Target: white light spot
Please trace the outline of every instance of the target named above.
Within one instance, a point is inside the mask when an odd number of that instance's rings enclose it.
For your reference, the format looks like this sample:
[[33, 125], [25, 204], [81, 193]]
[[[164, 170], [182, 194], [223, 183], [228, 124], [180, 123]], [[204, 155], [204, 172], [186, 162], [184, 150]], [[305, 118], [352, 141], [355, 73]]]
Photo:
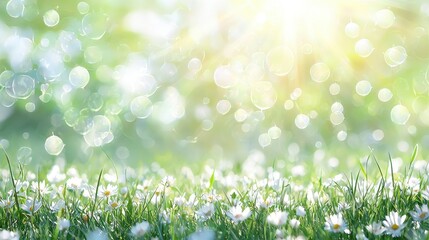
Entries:
[[409, 120], [410, 116], [409, 110], [404, 106], [400, 104], [399, 104], [395, 106], [394, 106], [391, 111], [391, 120], [396, 124], [401, 125], [405, 125], [408, 120]]
[[82, 20], [82, 31], [84, 35], [91, 39], [96, 40], [97, 40], [101, 39], [104, 35], [106, 31], [107, 27], [107, 18], [105, 15], [93, 13], [92, 13], [85, 15]]
[[337, 125], [341, 124], [344, 120], [345, 118], [343, 113], [341, 112], [332, 112], [330, 115], [330, 120], [333, 125]]
[[153, 109], [153, 105], [150, 99], [144, 96], [140, 96], [133, 99], [130, 104], [130, 109], [133, 115], [138, 118], [142, 119], [146, 118], [152, 113]]
[[386, 88], [383, 88], [379, 90], [378, 95], [378, 99], [382, 102], [387, 102], [391, 100], [393, 96], [393, 94], [390, 90]]
[[274, 140], [280, 138], [282, 132], [281, 130], [278, 126], [274, 126], [270, 128], [269, 127], [268, 134], [270, 137], [270, 138]]
[[28, 147], [21, 147], [17, 152], [17, 160], [22, 164], [29, 164], [31, 162], [32, 158], [32, 149]]
[[17, 18], [22, 17], [24, 13], [25, 8], [24, 1], [20, 0], [10, 0], [6, 5], [6, 11], [10, 17]]
[[398, 66], [402, 64], [406, 61], [407, 57], [407, 53], [405, 48], [401, 46], [396, 46], [386, 50], [385, 54], [384, 52], [384, 57], [386, 64], [390, 66], [390, 67], [394, 67]]
[[356, 87], [356, 92], [361, 96], [366, 96], [371, 92], [372, 88], [372, 86], [370, 82], [366, 80], [362, 80], [357, 83], [355, 89]]
[[51, 135], [53, 136], [48, 137], [45, 142], [45, 149], [48, 154], [55, 156], [59, 155], [62, 151], [65, 145], [64, 144], [62, 140], [62, 139], [55, 135]]
[[90, 75], [87, 69], [81, 66], [76, 66], [70, 71], [69, 76], [69, 80], [72, 85], [77, 88], [84, 88], [88, 83], [90, 79]]
[[79, 2], [77, 6], [77, 8], [80, 14], [87, 14], [89, 11], [90, 7], [88, 3], [84, 2]]
[[192, 58], [188, 63], [188, 68], [192, 73], [196, 73], [200, 71], [202, 68], [202, 64], [200, 59], [196, 58]]
[[340, 85], [338, 83], [334, 83], [330, 85], [329, 90], [330, 94], [334, 96], [339, 94], [341, 90]]
[[373, 139], [376, 141], [381, 141], [384, 137], [384, 132], [380, 129], [376, 129], [378, 130], [374, 130], [372, 134]]
[[393, 12], [391, 10], [387, 9], [383, 9], [378, 11], [377, 11], [374, 16], [374, 24], [379, 27], [386, 29], [389, 28], [394, 24], [395, 20], [395, 16]]
[[345, 29], [345, 33], [347, 37], [352, 38], [357, 38], [359, 36], [360, 32], [360, 26], [357, 24], [353, 22], [349, 22], [346, 26]]
[[251, 100], [255, 107], [256, 107], [261, 110], [265, 110], [271, 108], [276, 103], [277, 99], [277, 95], [275, 90], [271, 82], [267, 81], [257, 81], [252, 84], [251, 89]]
[[221, 100], [217, 103], [216, 108], [216, 109], [220, 114], [225, 115], [230, 111], [231, 107], [231, 103], [227, 100]]
[[248, 116], [249, 115], [247, 111], [241, 108], [237, 110], [234, 114], [235, 120], [238, 122], [242, 122], [246, 120]]
[[291, 100], [286, 100], [284, 104], [285, 111], [286, 110], [291, 110], [294, 106], [294, 102]]
[[364, 58], [369, 57], [372, 53], [374, 50], [374, 48], [371, 42], [367, 39], [360, 39], [355, 45], [355, 52], [360, 56]]
[[295, 61], [293, 52], [289, 48], [284, 46], [279, 46], [281, 47], [272, 48], [267, 55], [266, 60], [267, 66], [268, 64], [269, 71], [275, 75], [280, 76], [284, 76], [288, 74], [293, 68]]
[[222, 88], [230, 88], [236, 85], [238, 81], [237, 77], [235, 75], [228, 65], [225, 65], [217, 67], [214, 73], [214, 80], [216, 85]]
[[310, 118], [307, 115], [303, 114], [298, 114], [295, 119], [295, 123], [296, 127], [300, 129], [304, 129], [307, 128], [310, 122]]
[[54, 27], [55, 26], [59, 23], [60, 19], [60, 17], [57, 11], [53, 9], [52, 9], [48, 11], [43, 15], [43, 20], [46, 26], [50, 27]]
[[264, 133], [259, 136], [258, 141], [261, 147], [265, 148], [266, 147], [270, 145], [271, 143], [271, 138], [268, 133]]
[[345, 141], [347, 137], [347, 132], [343, 131], [339, 131], [337, 135], [337, 139], [340, 141]]
[[312, 66], [310, 69], [310, 71], [311, 79], [316, 82], [320, 83], [325, 81], [329, 78], [330, 74], [330, 70], [328, 66], [324, 63], [320, 62], [313, 65]]
[[35, 104], [32, 102], [28, 102], [25, 104], [25, 108], [27, 112], [34, 112], [35, 110]]

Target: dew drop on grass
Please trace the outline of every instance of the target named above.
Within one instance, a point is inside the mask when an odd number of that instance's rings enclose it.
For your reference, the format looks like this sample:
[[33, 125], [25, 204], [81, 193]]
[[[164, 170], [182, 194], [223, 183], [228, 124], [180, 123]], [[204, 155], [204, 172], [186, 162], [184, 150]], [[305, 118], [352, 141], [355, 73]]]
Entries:
[[43, 20], [46, 26], [50, 27], [54, 27], [55, 26], [59, 23], [60, 19], [60, 17], [57, 11], [53, 9], [49, 10], [43, 15]]
[[296, 127], [300, 129], [304, 129], [307, 128], [310, 122], [310, 118], [307, 115], [303, 114], [298, 114], [295, 119], [295, 123]]
[[312, 80], [319, 83], [326, 81], [329, 78], [330, 74], [330, 70], [328, 66], [324, 63], [320, 62], [313, 65], [312, 66], [310, 69], [310, 75]]
[[45, 140], [45, 148], [46, 152], [50, 155], [56, 156], [60, 154], [65, 146], [61, 138], [55, 135], [52, 135]]
[[391, 120], [396, 124], [401, 125], [405, 125], [409, 119], [410, 118], [410, 114], [408, 109], [404, 106], [400, 104], [398, 104], [391, 109]]
[[221, 100], [217, 103], [216, 108], [216, 109], [220, 114], [225, 115], [229, 112], [231, 108], [231, 104], [230, 101], [226, 100]]
[[258, 137], [258, 141], [260, 145], [260, 146], [264, 148], [270, 145], [271, 143], [271, 138], [268, 133], [263, 133]]
[[12, 97], [19, 99], [25, 99], [29, 97], [32, 94], [35, 87], [35, 80], [31, 77], [27, 75], [19, 75], [14, 78], [12, 82], [11, 91], [8, 91], [9, 95]]
[[293, 68], [295, 63], [295, 57], [291, 49], [285, 46], [281, 46], [273, 48], [269, 51], [266, 57], [266, 61], [269, 71], [275, 75], [280, 76], [284, 76], [288, 74]]
[[69, 76], [69, 81], [74, 87], [79, 88], [84, 88], [88, 83], [90, 79], [90, 75], [87, 69], [81, 66], [76, 66], [70, 71]]
[[355, 47], [355, 52], [360, 56], [364, 58], [368, 57], [371, 55], [374, 50], [374, 48], [371, 42], [367, 39], [360, 39], [360, 40], [356, 42]]
[[393, 96], [393, 94], [390, 90], [386, 88], [383, 88], [379, 90], [378, 95], [378, 99], [382, 102], [387, 102], [391, 100]]
[[20, 0], [10, 0], [6, 5], [6, 11], [10, 17], [17, 18], [22, 17], [24, 13], [25, 8], [24, 1]]
[[94, 40], [98, 40], [102, 38], [104, 35], [106, 31], [107, 27], [107, 16], [100, 14], [95, 13], [91, 13], [86, 15], [85, 15], [82, 20], [82, 30], [83, 34], [89, 38]]
[[272, 126], [268, 131], [268, 136], [269, 134], [270, 138], [274, 140], [280, 138], [282, 130], [281, 132], [281, 129], [277, 126]]
[[271, 108], [276, 103], [277, 99], [277, 94], [271, 82], [267, 81], [258, 81], [251, 84], [251, 100], [255, 107], [256, 107], [261, 110], [265, 110]]
[[235, 75], [229, 66], [225, 65], [224, 65], [217, 67], [214, 73], [214, 80], [216, 85], [222, 88], [226, 88], [224, 89], [230, 88], [236, 85], [238, 81], [237, 77]]
[[25, 165], [30, 163], [32, 159], [32, 149], [28, 147], [20, 147], [18, 151], [17, 152], [17, 157], [16, 155], [18, 162], [20, 162], [21, 164], [25, 164]]
[[150, 99], [144, 96], [138, 96], [131, 101], [130, 106], [131, 113], [137, 118], [143, 119], [148, 117], [152, 112], [153, 110], [153, 105]]
[[381, 9], [375, 13], [374, 18], [373, 20], [375, 25], [381, 28], [382, 28], [386, 29], [391, 27], [394, 24], [395, 20], [395, 16], [393, 12], [391, 10], [387, 9]]
[[401, 46], [396, 46], [386, 50], [386, 51], [384, 54], [384, 58], [387, 65], [391, 67], [395, 67], [400, 65], [404, 63], [406, 61], [407, 57], [407, 53], [405, 48]]
[[345, 27], [345, 33], [347, 37], [352, 38], [357, 38], [359, 36], [360, 32], [360, 27], [357, 23], [351, 22], [349, 22]]
[[366, 80], [362, 80], [357, 83], [355, 88], [357, 93], [361, 96], [366, 96], [371, 92], [372, 88], [372, 86], [370, 82]]

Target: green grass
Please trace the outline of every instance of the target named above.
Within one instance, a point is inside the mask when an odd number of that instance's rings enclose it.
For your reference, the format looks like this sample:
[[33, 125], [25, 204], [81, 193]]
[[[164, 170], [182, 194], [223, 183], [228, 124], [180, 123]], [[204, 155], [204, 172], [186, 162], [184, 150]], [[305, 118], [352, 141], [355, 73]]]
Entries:
[[[21, 239], [93, 239], [89, 233], [98, 233], [111, 239], [185, 239], [198, 230], [209, 235], [215, 233], [216, 239], [279, 239], [284, 239], [288, 236], [312, 239], [356, 239], [356, 235], [362, 233], [369, 239], [391, 239], [386, 234], [376, 236], [368, 231], [367, 226], [374, 222], [381, 222], [392, 212], [398, 212], [399, 216], [406, 215], [406, 221], [399, 226], [406, 226], [400, 232], [401, 238], [415, 239], [419, 236], [426, 238], [429, 225], [425, 217], [421, 222], [414, 221], [409, 211], [414, 211], [416, 205], [426, 205], [428, 200], [424, 193], [427, 187], [427, 173], [413, 169], [416, 149], [409, 164], [398, 173], [383, 170], [380, 166], [378, 175], [368, 176], [366, 170], [369, 166], [362, 166], [361, 171], [325, 179], [320, 178], [307, 185], [297, 184], [293, 179], [273, 170], [267, 170], [265, 177], [260, 179], [251, 179], [241, 174], [234, 174], [226, 170], [218, 169], [210, 173], [204, 172], [196, 176], [176, 174], [175, 179], [160, 172], [149, 171], [144, 174], [107, 174], [102, 170], [96, 175], [85, 177], [84, 172], [71, 171], [57, 172], [58, 181], [52, 181], [52, 170], [48, 179], [21, 166], [1, 170], [0, 188], [2, 204], [9, 200], [13, 205], [9, 207], [3, 205], [0, 209], [0, 228], [19, 233]], [[250, 208], [251, 213], [249, 217], [240, 222], [235, 222], [226, 214], [235, 204]], [[338, 234], [325, 229], [326, 218], [340, 212], [345, 222]], [[286, 224], [275, 226], [267, 221], [267, 216], [276, 211], [288, 213]], [[133, 226], [146, 220], [150, 225], [150, 229], [141, 236], [137, 237], [130, 232]], [[66, 219], [71, 223], [68, 228], [60, 230], [59, 219]], [[58, 211], [53, 211], [52, 206], [59, 201], [64, 201], [64, 206]], [[306, 214], [298, 216], [295, 209], [299, 206], [304, 207]], [[201, 217], [203, 205], [213, 206], [213, 213], [208, 206], [205, 217]], [[290, 224], [290, 219], [297, 219], [300, 224], [295, 228]], [[25, 211], [26, 205], [38, 210], [33, 212]], [[26, 204], [27, 199], [35, 199], [33, 205]], [[195, 197], [195, 201], [188, 200], [192, 193]], [[373, 161], [372, 167], [379, 166], [377, 161]], [[350, 233], [343, 233], [347, 227]], [[119, 178], [118, 182], [109, 178]], [[37, 203], [42, 205], [37, 209]]]

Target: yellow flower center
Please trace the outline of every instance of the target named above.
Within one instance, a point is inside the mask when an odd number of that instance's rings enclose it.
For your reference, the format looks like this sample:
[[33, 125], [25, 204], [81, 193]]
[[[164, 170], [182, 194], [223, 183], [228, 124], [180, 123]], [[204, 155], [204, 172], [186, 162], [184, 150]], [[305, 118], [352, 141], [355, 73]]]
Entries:
[[393, 224], [391, 228], [394, 230], [395, 230], [399, 229], [399, 225], [395, 224]]
[[420, 219], [424, 219], [426, 216], [426, 212], [422, 212], [419, 216]]
[[115, 208], [118, 207], [119, 204], [115, 202], [113, 202], [112, 204], [111, 202], [111, 207]]
[[112, 193], [108, 190], [106, 190], [104, 193], [105, 196], [108, 196]]
[[334, 224], [333, 227], [334, 230], [339, 230], [340, 229], [340, 225], [338, 224]]
[[29, 208], [30, 212], [33, 212], [33, 206], [30, 206]]

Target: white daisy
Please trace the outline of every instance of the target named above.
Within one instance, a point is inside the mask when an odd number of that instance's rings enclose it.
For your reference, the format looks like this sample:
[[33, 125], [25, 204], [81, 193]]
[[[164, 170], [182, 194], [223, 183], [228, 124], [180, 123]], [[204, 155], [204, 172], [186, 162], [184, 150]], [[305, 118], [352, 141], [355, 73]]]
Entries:
[[60, 231], [68, 229], [70, 226], [70, 221], [66, 219], [62, 218], [64, 219], [60, 219], [58, 223], [58, 227]]
[[295, 229], [298, 228], [299, 228], [300, 224], [300, 221], [296, 219], [291, 219], [289, 222], [291, 227]]
[[287, 218], [288, 218], [288, 214], [289, 213], [280, 211], [277, 211], [273, 212], [267, 216], [267, 221], [268, 223], [277, 227], [281, 226], [285, 224], [286, 224]]
[[16, 232], [4, 230], [1, 230], [0, 233], [0, 239], [3, 240], [3, 239], [6, 240], [19, 240], [19, 234]]
[[215, 211], [214, 205], [212, 203], [208, 203], [204, 205], [197, 211], [196, 212], [197, 215], [201, 221], [205, 221], [210, 218], [211, 218]]
[[299, 206], [296, 208], [296, 215], [301, 217], [306, 215], [306, 212], [304, 208], [305, 207]]
[[226, 213], [227, 216], [231, 218], [231, 220], [237, 223], [241, 222], [247, 219], [251, 214], [251, 212], [249, 208], [247, 207], [243, 210], [241, 206], [242, 205], [237, 205], [230, 208], [231, 209], [227, 212]]
[[43, 204], [39, 201], [30, 198], [28, 199], [27, 199], [25, 204], [21, 205], [21, 207], [22, 209], [30, 214], [32, 214], [38, 211], [42, 205]]
[[144, 235], [148, 232], [150, 231], [150, 224], [146, 221], [142, 221], [144, 222], [138, 223], [131, 228], [131, 235], [135, 237], [140, 237]]
[[325, 226], [325, 230], [330, 231], [328, 232], [340, 233], [344, 232], [346, 233], [350, 231], [347, 229], [347, 225], [343, 218], [342, 214], [340, 213], [333, 215], [329, 215], [331, 216], [324, 218], [326, 219]]
[[406, 225], [404, 224], [406, 217], [405, 215], [404, 215], [400, 217], [398, 213], [392, 211], [387, 217], [386, 215], [386, 220], [383, 221], [383, 225], [385, 226], [386, 230], [387, 231], [385, 231], [387, 235], [391, 235], [393, 237], [400, 237], [402, 229], [404, 229]]
[[108, 198], [117, 194], [118, 190], [117, 186], [109, 184], [106, 187], [102, 186], [100, 186], [99, 191], [99, 197], [102, 198]]
[[380, 222], [373, 222], [373, 223], [367, 226], [366, 227], [367, 230], [371, 233], [377, 236], [380, 235], [382, 235], [386, 229], [384, 228]]
[[427, 205], [425, 204], [421, 206], [421, 207], [417, 205], [415, 207], [415, 211], [411, 211], [410, 214], [415, 221], [423, 221], [429, 218], [429, 210]]

